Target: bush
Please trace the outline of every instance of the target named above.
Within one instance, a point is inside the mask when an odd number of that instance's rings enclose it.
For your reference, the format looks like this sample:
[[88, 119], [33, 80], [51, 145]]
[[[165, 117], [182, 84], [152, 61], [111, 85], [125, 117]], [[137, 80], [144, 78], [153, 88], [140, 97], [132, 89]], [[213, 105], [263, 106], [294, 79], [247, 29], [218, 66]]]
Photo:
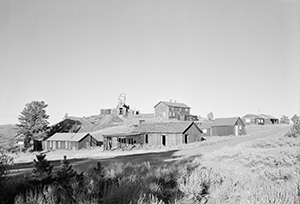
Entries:
[[292, 137], [296, 138], [300, 137], [300, 120], [297, 120], [292, 127], [289, 132], [284, 135], [287, 137]]

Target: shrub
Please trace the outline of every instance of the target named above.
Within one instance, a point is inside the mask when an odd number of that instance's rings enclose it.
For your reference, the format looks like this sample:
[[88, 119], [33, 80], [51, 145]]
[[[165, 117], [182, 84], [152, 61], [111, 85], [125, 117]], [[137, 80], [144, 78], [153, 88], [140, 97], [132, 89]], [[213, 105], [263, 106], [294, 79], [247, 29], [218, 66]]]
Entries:
[[300, 120], [298, 120], [294, 122], [294, 124], [288, 133], [285, 134], [286, 137], [293, 137], [295, 138], [300, 137]]

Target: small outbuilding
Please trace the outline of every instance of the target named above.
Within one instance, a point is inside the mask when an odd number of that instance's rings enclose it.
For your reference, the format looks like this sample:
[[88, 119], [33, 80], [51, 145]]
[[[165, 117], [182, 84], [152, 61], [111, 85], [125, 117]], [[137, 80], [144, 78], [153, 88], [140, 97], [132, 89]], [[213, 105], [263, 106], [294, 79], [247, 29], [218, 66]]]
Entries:
[[61, 149], [78, 150], [84, 148], [88, 148], [93, 146], [97, 146], [97, 141], [91, 134], [87, 133], [57, 133], [52, 136], [44, 141], [45, 142], [44, 146], [46, 150], [53, 149]]
[[211, 129], [210, 130], [211, 135], [214, 136], [218, 136], [237, 135], [245, 135], [246, 133], [245, 129], [245, 125], [243, 121], [242, 121], [240, 117], [233, 117], [231, 118], [218, 118], [213, 121], [210, 125]]
[[193, 122], [185, 121], [179, 121], [177, 122], [172, 122], [150, 123], [143, 123], [137, 126], [133, 131], [134, 133], [138, 133], [142, 134], [144, 139], [144, 143], [155, 146], [174, 146], [183, 144], [187, 144], [200, 141], [202, 140], [202, 132], [200, 128]]

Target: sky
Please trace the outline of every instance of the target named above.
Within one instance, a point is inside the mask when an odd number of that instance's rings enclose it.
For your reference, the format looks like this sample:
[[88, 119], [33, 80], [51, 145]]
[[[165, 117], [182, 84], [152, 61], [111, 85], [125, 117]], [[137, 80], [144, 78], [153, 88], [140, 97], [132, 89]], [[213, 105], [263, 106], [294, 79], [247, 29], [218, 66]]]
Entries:
[[191, 107], [191, 114], [205, 116], [212, 111], [215, 117], [242, 116], [249, 113], [262, 113], [280, 117], [284, 115], [291, 117], [295, 114], [300, 115], [300, 0], [127, 0], [53, 0], [49, 1], [29, 0], [0, 0], [0, 124], [18, 123], [18, 117], [26, 104], [34, 100], [45, 101], [48, 106], [45, 111], [49, 116], [50, 125], [59, 122], [66, 114], [80, 117], [100, 114], [100, 108], [113, 108], [117, 106], [119, 93], [126, 93], [126, 103], [142, 113], [153, 113], [155, 105], [160, 101], [175, 100], [186, 104]]

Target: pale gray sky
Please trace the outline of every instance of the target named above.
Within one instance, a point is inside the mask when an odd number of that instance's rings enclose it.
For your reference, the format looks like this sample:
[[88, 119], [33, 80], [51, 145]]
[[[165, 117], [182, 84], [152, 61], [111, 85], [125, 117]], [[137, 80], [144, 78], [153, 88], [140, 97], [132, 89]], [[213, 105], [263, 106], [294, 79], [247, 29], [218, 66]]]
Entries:
[[279, 117], [284, 114], [291, 117], [295, 112], [300, 115], [300, 1], [296, 0], [167, 0], [87, 0], [53, 0], [49, 1], [27, 0], [0, 0], [0, 124], [17, 123], [17, 117], [26, 104], [34, 100], [43, 100], [49, 105], [46, 111], [50, 116], [50, 123], [56, 123], [66, 114], [77, 116], [86, 116], [98, 114], [101, 108], [112, 108], [117, 106], [118, 93], [126, 93], [128, 104], [144, 113], [153, 112], [153, 106], [161, 100], [176, 100], [190, 105], [192, 114], [206, 116], [211, 110], [216, 117], [239, 116], [249, 113], [257, 113], [259, 107], [261, 112]]

